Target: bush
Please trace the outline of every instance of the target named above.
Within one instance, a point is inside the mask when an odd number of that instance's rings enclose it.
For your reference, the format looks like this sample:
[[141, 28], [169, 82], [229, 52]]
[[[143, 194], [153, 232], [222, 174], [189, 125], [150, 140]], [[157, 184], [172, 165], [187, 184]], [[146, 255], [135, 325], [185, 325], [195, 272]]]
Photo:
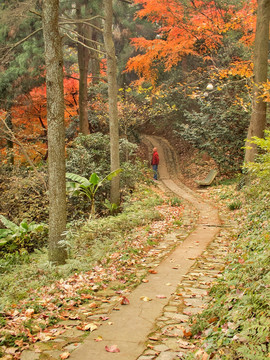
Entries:
[[[193, 99], [193, 102], [189, 109], [184, 111], [184, 119], [176, 125], [176, 132], [185, 140], [201, 151], [206, 152], [218, 165], [221, 172], [228, 174], [233, 174], [239, 171], [243, 162], [244, 154], [243, 145], [250, 115], [241, 105], [235, 103], [235, 95], [238, 88], [233, 84], [227, 84], [227, 91], [222, 90], [207, 94], [199, 94], [197, 98]], [[238, 92], [241, 93], [241, 88]]]
[[48, 229], [46, 225], [42, 223], [38, 224], [33, 222], [29, 223], [24, 220], [18, 225], [8, 220], [4, 216], [0, 215], [0, 220], [6, 228], [4, 229], [0, 229], [0, 254], [4, 256], [7, 252], [9, 253], [13, 253], [18, 251], [22, 252], [23, 250], [28, 252], [32, 251], [36, 248], [41, 248], [47, 238]]
[[[110, 171], [110, 141], [109, 136], [101, 133], [94, 133], [96, 134], [85, 135], [80, 135], [76, 138], [71, 147], [67, 149], [68, 153], [67, 166], [67, 172], [75, 173], [88, 179], [92, 173], [96, 173], [100, 178], [104, 178]], [[120, 182], [122, 197], [131, 190], [132, 191], [134, 189], [136, 182], [140, 181], [143, 177], [145, 167], [136, 158], [135, 153], [138, 145], [130, 143], [127, 139], [120, 139], [119, 149], [120, 155], [120, 166], [123, 170], [120, 177]], [[77, 198], [70, 198], [70, 202], [68, 206], [69, 211], [69, 215], [72, 219], [88, 215], [90, 211], [89, 204]], [[96, 203], [96, 207], [97, 213], [102, 213], [104, 206], [105, 199], [109, 197], [110, 184], [103, 184], [101, 191], [97, 194]]]
[[[7, 218], [16, 223], [20, 223], [24, 218], [28, 223], [33, 221], [37, 223], [46, 222], [48, 218], [48, 198], [44, 184], [47, 182], [47, 175], [43, 169], [39, 170], [39, 176], [31, 170], [22, 168], [23, 169], [17, 169], [17, 172], [7, 173], [0, 175], [0, 214], [4, 215]], [[43, 177], [44, 183], [42, 180]]]

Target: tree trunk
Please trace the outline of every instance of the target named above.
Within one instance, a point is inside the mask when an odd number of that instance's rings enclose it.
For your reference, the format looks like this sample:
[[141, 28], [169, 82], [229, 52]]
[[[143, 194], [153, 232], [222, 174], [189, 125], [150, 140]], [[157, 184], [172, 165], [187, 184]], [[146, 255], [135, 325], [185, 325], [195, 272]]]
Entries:
[[[7, 140], [7, 149], [8, 161], [9, 165], [13, 166], [14, 164], [14, 146], [13, 142], [8, 135]], [[6, 119], [6, 123], [8, 127], [11, 131], [13, 131], [13, 127], [12, 118], [10, 110], [10, 108], [7, 113]]]
[[48, 161], [49, 183], [49, 261], [57, 265], [64, 264], [67, 257], [67, 253], [66, 249], [61, 242], [64, 238], [63, 232], [66, 230], [66, 197], [65, 174], [65, 136], [64, 113], [63, 69], [62, 46], [58, 26], [59, 0], [47, 0], [43, 2], [43, 32], [45, 47], [46, 81], [47, 97], [48, 144]]
[[245, 162], [253, 162], [257, 152], [256, 144], [250, 144], [249, 141], [255, 136], [262, 138], [263, 137], [266, 124], [266, 104], [260, 96], [261, 94], [260, 86], [267, 81], [268, 59], [269, 28], [270, 12], [270, 0], [258, 0], [257, 19], [255, 39], [254, 58], [254, 80], [253, 93], [252, 112], [247, 138], [245, 156]]
[[[104, 39], [105, 47], [107, 55], [107, 71], [108, 85], [109, 107], [110, 140], [110, 151], [111, 167], [111, 171], [115, 171], [120, 167], [119, 152], [119, 130], [118, 121], [117, 98], [118, 89], [117, 84], [117, 72], [115, 50], [112, 34], [112, 27], [113, 15], [112, 0], [104, 0], [105, 17], [104, 32]], [[112, 179], [111, 184], [111, 202], [119, 205], [120, 201], [120, 179], [119, 175]]]
[[[90, 57], [90, 50], [81, 44], [79, 42], [77, 46], [78, 52], [78, 60], [80, 77], [79, 82], [79, 132], [85, 135], [89, 134], [90, 130], [88, 118], [88, 104], [87, 100], [88, 96], [88, 89], [87, 84], [89, 63]], [[77, 30], [81, 37], [79, 37], [80, 42], [81, 42], [89, 47], [90, 43], [87, 39], [90, 39], [92, 35], [92, 31], [91, 27], [84, 24], [78, 23]], [[76, 11], [78, 19], [83, 18], [82, 13], [82, 5], [85, 9], [85, 14], [88, 14], [87, 9], [87, 3], [85, 0], [83, 5], [78, 1]]]
[[[92, 74], [92, 83], [94, 84], [98, 84], [100, 80], [100, 60], [97, 53], [98, 52], [92, 51], [90, 53], [90, 71]], [[98, 39], [98, 32], [94, 27], [92, 30], [92, 40], [96, 41], [97, 43]], [[99, 28], [101, 27], [99, 18], [97, 18], [92, 21], [92, 22], [95, 26]], [[93, 42], [91, 46], [95, 49], [97, 49], [97, 45], [94, 43]]]

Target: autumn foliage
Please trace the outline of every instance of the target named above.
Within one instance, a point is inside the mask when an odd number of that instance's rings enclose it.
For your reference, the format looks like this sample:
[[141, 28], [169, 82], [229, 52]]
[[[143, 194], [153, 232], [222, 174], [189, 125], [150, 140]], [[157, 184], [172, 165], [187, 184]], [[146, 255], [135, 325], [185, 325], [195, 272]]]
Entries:
[[[44, 84], [39, 87], [34, 88], [27, 94], [22, 95], [17, 98], [15, 104], [10, 111], [14, 133], [15, 137], [27, 152], [32, 161], [37, 161], [46, 158], [47, 150], [47, 110], [46, 85]], [[65, 116], [65, 121], [67, 127], [75, 115], [78, 115], [78, 105], [79, 83], [76, 73], [71, 76], [64, 79]], [[13, 152], [14, 158], [17, 163], [22, 163], [26, 161], [25, 157], [22, 153], [20, 147], [15, 141], [13, 148]], [[1, 158], [6, 160], [7, 152], [7, 148], [3, 147], [1, 150]]]
[[[137, 13], [138, 18], [146, 18], [154, 24], [156, 24], [156, 39], [148, 39], [141, 37], [132, 39], [133, 46], [138, 50], [139, 54], [128, 61], [127, 66], [127, 71], [134, 71], [141, 76], [153, 82], [157, 79], [159, 66], [161, 63], [165, 71], [169, 71], [173, 67], [179, 63], [186, 55], [191, 55], [203, 58], [204, 60], [212, 62], [213, 58], [220, 47], [222, 47], [224, 36], [233, 31], [238, 33], [238, 41], [245, 46], [250, 46], [254, 41], [255, 14], [256, 0], [244, 2], [241, 7], [241, 2], [233, 5], [222, 5], [216, 1], [204, 1], [198, 0], [184, 1], [180, 2], [176, 0], [134, 0], [136, 4], [140, 5], [140, 9]], [[242, 60], [236, 58], [232, 60], [234, 67]]]

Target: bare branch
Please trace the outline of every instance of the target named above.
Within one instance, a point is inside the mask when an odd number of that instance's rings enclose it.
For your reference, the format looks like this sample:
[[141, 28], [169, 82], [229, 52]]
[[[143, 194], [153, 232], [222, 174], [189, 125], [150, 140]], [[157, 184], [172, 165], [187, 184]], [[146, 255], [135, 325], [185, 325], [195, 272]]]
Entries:
[[105, 54], [107, 53], [100, 50], [98, 50], [89, 46], [88, 46], [82, 42], [78, 40], [74, 39], [69, 35], [66, 33], [65, 35], [71, 40], [76, 43], [78, 43], [92, 51], [97, 52], [103, 55], [107, 55]]
[[0, 59], [1, 62], [5, 61], [6, 57], [18, 46], [22, 44], [22, 43], [26, 41], [31, 37], [33, 36], [40, 31], [42, 31], [42, 28], [40, 28], [36, 30], [35, 31], [28, 35], [24, 38], [19, 41], [11, 46], [10, 47], [6, 52]]
[[104, 31], [100, 28], [88, 22], [94, 19], [99, 18], [103, 19], [103, 17], [99, 15], [96, 16], [89, 19], [63, 19], [66, 21], [61, 21], [60, 20], [59, 25], [72, 24], [83, 24], [91, 27], [95, 29], [101, 33]]
[[91, 39], [87, 38], [84, 36], [80, 34], [76, 31], [71, 29], [69, 29], [63, 26], [59, 26], [63, 29], [69, 32], [71, 32], [75, 34], [77, 36], [84, 39], [97, 45], [103, 46], [103, 44], [99, 42], [95, 41]]
[[37, 12], [33, 10], [29, 10], [29, 12], [33, 14], [38, 16], [38, 17], [42, 18], [42, 14]]

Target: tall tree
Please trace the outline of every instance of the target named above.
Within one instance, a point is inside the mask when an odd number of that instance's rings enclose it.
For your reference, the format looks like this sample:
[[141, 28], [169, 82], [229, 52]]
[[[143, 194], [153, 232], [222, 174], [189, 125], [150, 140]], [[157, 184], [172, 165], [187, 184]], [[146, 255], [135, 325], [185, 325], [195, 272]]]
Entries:
[[[111, 167], [111, 171], [115, 171], [120, 167], [119, 150], [119, 128], [118, 121], [117, 98], [118, 91], [117, 82], [117, 66], [115, 52], [115, 48], [112, 34], [113, 16], [113, 11], [112, 0], [104, 0], [105, 19], [104, 30], [104, 39], [105, 47], [107, 55], [107, 71], [108, 85], [109, 107], [110, 140], [110, 151]], [[116, 204], [120, 204], [120, 180], [119, 175], [112, 179], [111, 184], [111, 202]]]
[[[78, 21], [77, 26], [77, 31], [80, 36], [79, 39], [80, 42], [77, 45], [78, 61], [80, 77], [79, 82], [79, 122], [80, 132], [85, 135], [89, 134], [90, 132], [88, 117], [87, 92], [87, 84], [88, 74], [90, 55], [90, 51], [89, 47], [91, 44], [89, 40], [92, 36], [92, 28], [88, 25]], [[81, 19], [85, 16], [90, 15], [90, 10], [87, 5], [88, 1], [87, 0], [81, 1], [82, 0], [77, 0], [76, 5], [76, 15], [77, 19]]]
[[63, 233], [66, 228], [66, 197], [65, 174], [65, 137], [64, 114], [63, 68], [62, 44], [58, 26], [59, 0], [47, 0], [43, 2], [43, 32], [45, 47], [46, 81], [47, 89], [47, 110], [48, 132], [48, 153], [49, 187], [49, 259], [52, 263], [59, 264], [64, 264], [67, 257], [67, 253], [66, 249], [63, 245]]
[[268, 64], [269, 40], [270, 3], [270, 0], [258, 0], [257, 17], [254, 51], [254, 79], [253, 94], [252, 113], [247, 137], [245, 157], [245, 162], [253, 162], [255, 158], [257, 151], [256, 145], [248, 142], [255, 136], [262, 138], [263, 137], [266, 124], [266, 114], [267, 104], [261, 96], [262, 94], [262, 85], [267, 82]]

